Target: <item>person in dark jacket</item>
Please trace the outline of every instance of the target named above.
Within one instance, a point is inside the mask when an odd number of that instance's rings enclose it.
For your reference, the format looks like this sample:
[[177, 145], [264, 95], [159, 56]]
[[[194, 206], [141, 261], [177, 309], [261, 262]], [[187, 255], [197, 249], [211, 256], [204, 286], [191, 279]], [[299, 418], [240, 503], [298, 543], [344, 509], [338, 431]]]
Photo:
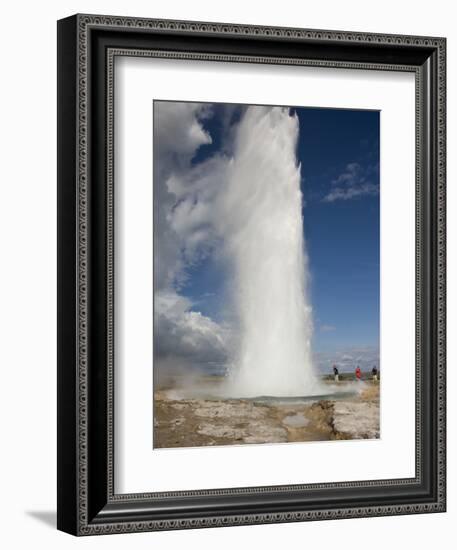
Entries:
[[334, 377], [335, 382], [339, 382], [339, 373], [338, 369], [336, 365], [333, 365], [333, 369]]
[[372, 379], [375, 383], [378, 379], [378, 370], [375, 364], [372, 369]]

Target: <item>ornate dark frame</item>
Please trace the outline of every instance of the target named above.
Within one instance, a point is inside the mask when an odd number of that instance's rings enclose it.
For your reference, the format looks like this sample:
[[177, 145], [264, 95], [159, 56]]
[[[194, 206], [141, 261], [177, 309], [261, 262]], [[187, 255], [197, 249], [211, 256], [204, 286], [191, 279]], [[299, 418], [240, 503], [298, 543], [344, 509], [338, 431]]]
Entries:
[[[58, 529], [79, 535], [314, 520], [445, 511], [445, 100], [445, 38], [440, 38], [284, 28], [88, 15], [77, 15], [58, 21], [58, 497]], [[416, 89], [416, 477], [403, 479], [144, 494], [115, 494], [113, 484], [113, 96], [114, 57], [118, 55], [151, 56], [233, 62], [287, 64], [415, 72]]]

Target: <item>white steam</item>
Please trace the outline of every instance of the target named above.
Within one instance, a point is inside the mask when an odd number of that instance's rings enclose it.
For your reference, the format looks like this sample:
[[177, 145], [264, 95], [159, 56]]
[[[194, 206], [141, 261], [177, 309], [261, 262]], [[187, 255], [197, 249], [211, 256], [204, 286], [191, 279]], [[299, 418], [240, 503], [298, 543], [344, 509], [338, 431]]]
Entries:
[[[159, 145], [162, 132], [171, 139], [162, 141], [163, 151], [158, 151], [160, 163], [156, 176], [163, 205], [169, 205], [164, 216], [159, 214], [158, 251], [162, 249], [160, 273], [156, 281], [156, 296], [177, 296], [186, 279], [186, 265], [192, 265], [211, 254], [223, 260], [228, 272], [227, 282], [229, 301], [225, 306], [227, 321], [223, 327], [212, 320], [190, 310], [190, 305], [181, 309], [168, 307], [177, 300], [157, 300], [161, 310], [156, 312], [156, 321], [164, 320], [158, 330], [164, 355], [186, 356], [191, 348], [196, 359], [225, 357], [230, 367], [224, 394], [235, 397], [312, 395], [319, 393], [319, 384], [314, 374], [311, 352], [312, 314], [307, 288], [309, 276], [303, 236], [302, 201], [300, 186], [300, 168], [297, 164], [296, 151], [299, 128], [298, 119], [288, 108], [251, 106], [244, 110], [240, 121], [230, 128], [230, 141], [223, 152], [216, 153], [200, 163], [192, 164], [190, 160], [200, 144], [211, 143], [211, 138], [203, 129], [201, 120], [210, 114], [207, 108], [191, 103], [187, 109], [186, 129], [173, 141], [174, 127], [182, 122], [183, 113], [172, 107], [180, 104], [159, 104], [156, 109], [162, 115], [155, 140]], [[165, 346], [164, 334], [169, 334], [171, 339]]]
[[225, 191], [221, 197], [218, 224], [224, 239], [225, 252], [233, 267], [233, 283], [232, 294], [239, 325], [239, 338], [238, 349], [232, 357], [233, 364], [227, 390], [231, 395], [246, 396], [272, 395], [277, 396], [310, 395], [319, 390], [313, 368], [311, 350], [312, 326], [312, 311], [306, 290], [309, 277], [303, 237], [302, 198], [300, 188], [300, 168], [297, 164], [296, 149], [299, 129], [298, 118], [289, 114], [289, 109], [279, 108], [249, 107], [239, 125], [236, 136], [234, 154]]

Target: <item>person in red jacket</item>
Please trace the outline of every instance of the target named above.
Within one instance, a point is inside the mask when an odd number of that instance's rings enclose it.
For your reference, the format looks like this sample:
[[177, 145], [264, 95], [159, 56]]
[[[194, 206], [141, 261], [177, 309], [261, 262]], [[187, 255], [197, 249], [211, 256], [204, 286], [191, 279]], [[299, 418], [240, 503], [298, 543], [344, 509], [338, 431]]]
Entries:
[[358, 365], [355, 371], [355, 375], [358, 382], [359, 381], [361, 380], [361, 374], [362, 376], [361, 370], [359, 366]]

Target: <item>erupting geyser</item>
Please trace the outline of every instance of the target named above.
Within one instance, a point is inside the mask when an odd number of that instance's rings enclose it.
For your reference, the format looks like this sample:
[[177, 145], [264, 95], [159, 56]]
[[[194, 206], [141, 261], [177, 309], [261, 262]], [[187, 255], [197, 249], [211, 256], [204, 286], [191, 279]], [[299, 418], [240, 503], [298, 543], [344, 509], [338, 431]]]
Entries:
[[303, 233], [302, 202], [300, 187], [300, 167], [297, 163], [296, 152], [299, 128], [298, 117], [287, 108], [254, 106], [247, 109], [236, 130], [235, 149], [221, 207], [224, 211], [220, 228], [223, 232], [227, 255], [233, 270], [233, 297], [239, 328], [239, 339], [227, 382], [227, 394], [240, 397], [271, 396], [305, 396], [319, 393], [319, 383], [314, 374], [311, 352], [312, 312], [307, 292], [308, 272]]

